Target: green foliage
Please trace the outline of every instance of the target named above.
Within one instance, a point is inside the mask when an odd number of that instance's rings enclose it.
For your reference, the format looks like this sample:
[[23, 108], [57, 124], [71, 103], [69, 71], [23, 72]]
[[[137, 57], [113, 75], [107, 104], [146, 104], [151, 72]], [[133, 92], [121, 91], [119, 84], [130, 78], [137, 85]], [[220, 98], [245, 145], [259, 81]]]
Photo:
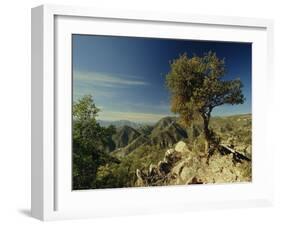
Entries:
[[111, 141], [111, 137], [115, 132], [115, 128], [111, 126], [107, 128], [102, 127], [97, 123], [96, 119], [99, 109], [95, 105], [91, 96], [84, 96], [83, 98], [74, 103], [73, 110], [73, 189], [87, 189], [96, 187], [96, 173], [99, 166], [103, 165], [108, 162], [118, 162], [118, 161], [105, 152], [102, 148], [107, 145]]
[[230, 81], [226, 81], [222, 80], [225, 73], [225, 69], [224, 60], [220, 60], [215, 53], [209, 52], [202, 57], [194, 56], [190, 59], [185, 53], [171, 63], [171, 69], [166, 78], [166, 83], [172, 95], [172, 112], [179, 113], [191, 117], [198, 113], [207, 113], [215, 107], [225, 104], [240, 104], [244, 102], [244, 97], [241, 90], [242, 84], [239, 79]]
[[81, 121], [87, 120], [85, 121], [91, 120], [95, 121], [95, 118], [100, 110], [96, 107], [93, 101], [93, 99], [91, 95], [85, 95], [85, 96], [81, 98], [78, 102], [74, 103], [73, 110], [73, 116], [74, 120]]
[[164, 156], [165, 150], [157, 148], [156, 146], [142, 146], [123, 158], [121, 160], [121, 164], [107, 164], [104, 166], [99, 167], [97, 174], [97, 187], [104, 188], [111, 188], [130, 187], [134, 187], [137, 178], [135, 173], [137, 169], [141, 169], [148, 168], [150, 164], [157, 164]]
[[222, 139], [224, 143], [232, 143], [236, 144], [235, 146], [239, 145], [237, 144], [242, 144], [246, 146], [251, 144], [251, 133], [252, 127], [251, 120], [251, 116], [252, 115], [249, 114], [245, 115], [240, 115], [224, 117], [215, 117], [211, 118], [210, 123], [210, 127], [218, 133], [218, 134]]
[[211, 113], [214, 107], [226, 104], [242, 104], [244, 101], [244, 97], [242, 93], [242, 82], [238, 79], [229, 81], [221, 80], [225, 74], [225, 66], [224, 61], [218, 58], [215, 53], [210, 52], [201, 57], [195, 56], [189, 58], [186, 53], [182, 55], [177, 59], [173, 60], [170, 65], [170, 71], [166, 76], [166, 84], [171, 93], [171, 110], [175, 113], [179, 113], [182, 122], [187, 126], [193, 121], [201, 117], [204, 123], [204, 131], [206, 139], [210, 140], [213, 132], [208, 129]]

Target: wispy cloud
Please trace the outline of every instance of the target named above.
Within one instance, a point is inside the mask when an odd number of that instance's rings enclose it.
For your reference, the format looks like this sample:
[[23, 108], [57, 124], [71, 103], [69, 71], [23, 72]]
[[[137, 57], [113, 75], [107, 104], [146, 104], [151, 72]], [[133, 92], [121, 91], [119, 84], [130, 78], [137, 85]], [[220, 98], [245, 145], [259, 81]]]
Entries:
[[78, 100], [79, 99], [86, 95], [91, 95], [95, 98], [93, 99], [99, 98], [108, 99], [112, 98], [117, 95], [112, 92], [108, 91], [95, 90], [87, 89], [76, 88], [73, 94], [74, 100]]
[[168, 115], [164, 114], [154, 114], [150, 113], [132, 112], [127, 112], [109, 111], [104, 111], [99, 115], [99, 119], [104, 120], [112, 121], [119, 120], [128, 120], [136, 122], [155, 122], [164, 117]]
[[123, 76], [110, 74], [95, 72], [86, 72], [74, 71], [74, 83], [85, 83], [90, 84], [96, 86], [110, 87], [123, 86], [145, 86], [150, 84], [145, 81], [141, 80], [141, 79], [134, 76]]

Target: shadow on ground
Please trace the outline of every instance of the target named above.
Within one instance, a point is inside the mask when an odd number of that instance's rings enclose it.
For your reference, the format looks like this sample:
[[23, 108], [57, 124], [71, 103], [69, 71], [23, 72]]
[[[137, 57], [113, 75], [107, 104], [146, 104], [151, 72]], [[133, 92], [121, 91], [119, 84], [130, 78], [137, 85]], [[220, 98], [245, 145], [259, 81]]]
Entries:
[[17, 211], [23, 215], [28, 216], [26, 217], [31, 217], [31, 210], [29, 209], [20, 209]]

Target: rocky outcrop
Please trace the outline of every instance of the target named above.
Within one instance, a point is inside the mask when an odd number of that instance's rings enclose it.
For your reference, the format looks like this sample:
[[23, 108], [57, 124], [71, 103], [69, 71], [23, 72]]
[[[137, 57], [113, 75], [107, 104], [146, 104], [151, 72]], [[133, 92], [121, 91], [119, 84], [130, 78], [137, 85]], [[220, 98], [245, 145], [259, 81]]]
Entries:
[[163, 161], [159, 161], [157, 165], [155, 165], [151, 164], [147, 170], [142, 170], [138, 169], [136, 170], [137, 180], [136, 185], [139, 186], [155, 186], [166, 185], [168, 182], [176, 177], [177, 176], [172, 173], [172, 169], [175, 164], [182, 158], [182, 153], [178, 152], [173, 149], [170, 149], [166, 151]]
[[207, 156], [191, 151], [188, 147], [185, 142], [181, 141], [175, 145], [175, 147], [166, 151], [164, 159], [156, 165], [150, 165], [149, 169], [140, 170], [139, 168], [136, 172], [137, 178], [136, 186], [150, 186], [173, 185], [197, 184], [243, 182], [251, 181], [251, 161], [244, 159], [240, 159], [238, 161], [233, 153], [224, 153], [224, 155], [217, 151], [209, 160], [207, 164]]

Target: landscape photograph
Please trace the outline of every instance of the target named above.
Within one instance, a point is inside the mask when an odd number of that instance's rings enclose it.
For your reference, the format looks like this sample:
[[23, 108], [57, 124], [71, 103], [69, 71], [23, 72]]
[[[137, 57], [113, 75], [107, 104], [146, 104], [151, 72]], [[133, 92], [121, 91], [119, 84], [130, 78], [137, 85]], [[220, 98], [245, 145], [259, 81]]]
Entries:
[[180, 185], [192, 185], [242, 183], [252, 182], [252, 43], [172, 39], [72, 34], [72, 190], [101, 189]]

